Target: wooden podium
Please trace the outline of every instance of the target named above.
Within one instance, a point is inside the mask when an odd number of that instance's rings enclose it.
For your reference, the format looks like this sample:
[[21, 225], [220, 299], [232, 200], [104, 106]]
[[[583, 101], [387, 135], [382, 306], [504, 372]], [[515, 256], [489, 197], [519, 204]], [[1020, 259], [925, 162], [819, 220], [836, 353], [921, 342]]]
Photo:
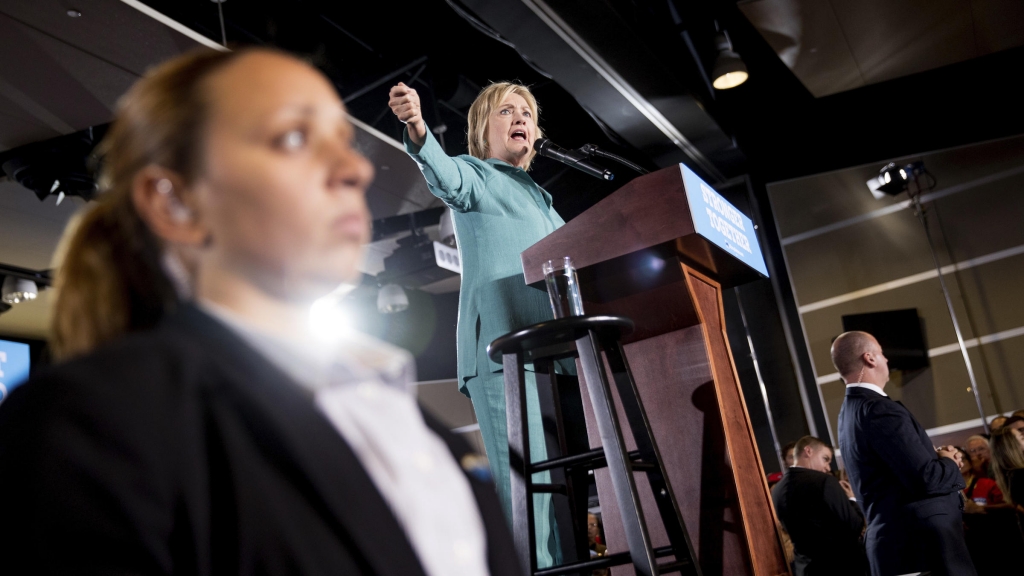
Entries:
[[[776, 528], [777, 522], [725, 330], [721, 289], [760, 278], [756, 271], [696, 233], [679, 165], [637, 178], [520, 254], [527, 283], [543, 290], [542, 262], [571, 256], [579, 274], [586, 313], [626, 315], [636, 323], [636, 331], [626, 339], [624, 348], [682, 515], [704, 576], [735, 575], [773, 576], [790, 573]], [[595, 472], [609, 554], [626, 550], [625, 537], [606, 468]], [[654, 547], [669, 544], [643, 473], [636, 476]], [[582, 393], [591, 448], [600, 446], [587, 394]], [[613, 568], [613, 575], [632, 574], [632, 567]], [[623, 431], [630, 450], [636, 449], [627, 429]]]

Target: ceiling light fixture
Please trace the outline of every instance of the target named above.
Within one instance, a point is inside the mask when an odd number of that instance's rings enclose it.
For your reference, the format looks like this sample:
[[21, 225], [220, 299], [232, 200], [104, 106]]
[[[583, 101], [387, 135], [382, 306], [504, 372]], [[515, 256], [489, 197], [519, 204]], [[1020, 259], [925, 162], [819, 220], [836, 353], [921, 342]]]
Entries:
[[0, 300], [7, 304], [15, 304], [27, 301], [34, 300], [38, 294], [38, 288], [35, 282], [25, 279], [12, 276], [6, 276], [2, 285], [2, 296]]
[[396, 284], [386, 284], [380, 288], [378, 295], [377, 303], [378, 311], [384, 314], [389, 314], [401, 312], [409, 308], [409, 300], [407, 295], [403, 288]]
[[730, 38], [726, 32], [722, 31], [716, 37], [715, 41], [718, 52], [712, 71], [713, 85], [715, 89], [722, 90], [733, 88], [742, 84], [748, 79], [749, 74], [746, 66], [742, 59], [733, 49]]

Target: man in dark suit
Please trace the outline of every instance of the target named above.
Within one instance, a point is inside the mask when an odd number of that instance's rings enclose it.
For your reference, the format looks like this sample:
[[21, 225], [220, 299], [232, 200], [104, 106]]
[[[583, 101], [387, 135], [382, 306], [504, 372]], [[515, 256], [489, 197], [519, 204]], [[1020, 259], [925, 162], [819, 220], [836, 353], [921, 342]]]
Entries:
[[964, 540], [960, 491], [964, 486], [957, 449], [950, 446], [935, 449], [923, 428], [902, 404], [889, 398], [883, 389], [889, 378], [887, 361], [876, 339], [865, 332], [848, 332], [839, 336], [832, 345], [831, 356], [834, 364], [847, 386], [846, 397], [840, 412], [838, 424], [840, 450], [854, 491], [866, 514], [868, 525], [864, 538], [872, 576], [886, 576], [928, 570], [937, 575], [972, 576], [976, 573]]
[[865, 519], [854, 499], [848, 484], [840, 483], [831, 473], [832, 449], [818, 438], [806, 435], [796, 443], [794, 464], [772, 491], [773, 501], [779, 518], [794, 543], [796, 576], [830, 575], [841, 576], [864, 576], [868, 570], [861, 539]]

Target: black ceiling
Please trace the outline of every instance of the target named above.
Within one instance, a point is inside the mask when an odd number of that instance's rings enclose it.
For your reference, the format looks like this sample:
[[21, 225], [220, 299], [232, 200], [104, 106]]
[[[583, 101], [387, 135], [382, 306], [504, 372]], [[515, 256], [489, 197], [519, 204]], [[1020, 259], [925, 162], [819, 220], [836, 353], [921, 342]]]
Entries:
[[[700, 106], [741, 150], [722, 171], [728, 176], [751, 172], [758, 181], [771, 181], [1024, 132], [1024, 115], [1018, 112], [1019, 93], [1013, 85], [1024, 61], [1024, 49], [1011, 49], [949, 66], [821, 98], [813, 97], [736, 7], [735, 1], [602, 0], [600, 23], [588, 22], [590, 1], [548, 0], [573, 25], [603, 31], [587, 39], [622, 70], [634, 54], [622, 52], [612, 37], [618, 29], [638, 39], [646, 67], [659, 70]], [[465, 114], [476, 90], [494, 80], [516, 80], [532, 86], [542, 106], [541, 123], [552, 140], [571, 148], [590, 142], [654, 168], [659, 159], [630, 146], [584, 109], [570, 93], [526, 62], [514, 48], [457, 14], [458, 0], [341, 3], [316, 0], [230, 0], [222, 4], [229, 43], [274, 45], [305, 55], [330, 76], [355, 116], [398, 140], [402, 129], [386, 107], [388, 88], [397, 81], [411, 82], [423, 94], [428, 124], [448, 128], [441, 137], [449, 154], [465, 153]], [[620, 179], [607, 184], [541, 158], [535, 165], [533, 177], [552, 192], [558, 209], [568, 220], [633, 177], [625, 167], [615, 170]], [[712, 91], [705, 71], [713, 65], [715, 23], [728, 30], [734, 45], [752, 74], [748, 83], [729, 91]], [[206, 0], [145, 0], [150, 6], [212, 39], [222, 36], [216, 3]]]

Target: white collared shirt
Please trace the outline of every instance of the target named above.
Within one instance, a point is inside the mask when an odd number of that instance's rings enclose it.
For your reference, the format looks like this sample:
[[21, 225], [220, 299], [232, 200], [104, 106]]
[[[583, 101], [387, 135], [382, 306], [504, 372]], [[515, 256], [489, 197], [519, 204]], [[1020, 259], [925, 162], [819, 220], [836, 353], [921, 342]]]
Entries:
[[881, 387], [871, 383], [850, 383], [846, 385], [846, 389], [858, 387], [867, 389], [872, 391], [882, 396], [888, 397], [888, 395], [883, 391]]
[[202, 309], [218, 319], [311, 394], [316, 405], [352, 449], [402, 527], [428, 576], [485, 576], [489, 574], [485, 529], [471, 485], [446, 444], [425, 423], [415, 398], [407, 390], [415, 379], [413, 358], [408, 352], [362, 334], [354, 335], [331, 347], [319, 346], [315, 343], [284, 338], [261, 331], [233, 312], [211, 302], [198, 302]]

